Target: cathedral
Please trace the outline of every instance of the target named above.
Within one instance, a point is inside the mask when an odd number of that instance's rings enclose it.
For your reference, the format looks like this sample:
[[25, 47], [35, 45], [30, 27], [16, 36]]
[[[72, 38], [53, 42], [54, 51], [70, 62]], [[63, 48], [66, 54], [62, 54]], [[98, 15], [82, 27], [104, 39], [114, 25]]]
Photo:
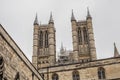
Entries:
[[72, 10], [71, 19], [71, 29], [73, 50], [71, 51], [67, 51], [64, 47], [62, 43], [61, 45], [60, 54], [57, 60], [56, 43], [56, 30], [54, 25], [54, 21], [51, 12], [50, 18], [48, 22], [48, 24], [39, 24], [38, 22], [37, 15], [36, 15], [33, 26], [34, 27], [33, 38], [33, 49], [32, 62], [29, 61], [29, 60], [15, 42], [3, 27], [4, 26], [0, 25], [0, 80], [120, 80], [120, 55], [114, 42], [114, 56], [109, 58], [103, 59], [97, 59], [97, 55], [96, 51], [94, 35], [92, 21], [92, 17], [89, 11], [89, 9], [87, 9], [87, 15], [85, 20], [76, 20], [76, 19]]
[[86, 20], [76, 20], [74, 14], [72, 10], [71, 20], [72, 36], [73, 51], [66, 51], [63, 46], [61, 44], [60, 55], [57, 61], [56, 58], [56, 41], [55, 32], [56, 32], [53, 18], [51, 13], [50, 18], [48, 24], [41, 25], [43, 24], [38, 25], [37, 15], [34, 22], [34, 31], [33, 36], [34, 34], [33, 45], [33, 50], [32, 63], [41, 74], [44, 79], [47, 80], [120, 80], [120, 57], [117, 49], [115, 43], [114, 44], [114, 56], [110, 58], [104, 59], [100, 59], [98, 60], [96, 56], [96, 51], [94, 35], [92, 23], [92, 18], [88, 8], [87, 13]]

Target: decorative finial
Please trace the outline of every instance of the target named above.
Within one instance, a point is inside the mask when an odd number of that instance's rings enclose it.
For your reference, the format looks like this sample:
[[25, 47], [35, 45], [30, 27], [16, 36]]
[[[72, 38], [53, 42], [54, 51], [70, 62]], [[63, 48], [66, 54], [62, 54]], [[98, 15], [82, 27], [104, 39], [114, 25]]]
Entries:
[[52, 11], [50, 14], [50, 18], [49, 23], [54, 23], [52, 15]]
[[38, 21], [37, 16], [37, 12], [36, 15], [34, 22], [34, 25], [38, 25], [39, 24]]
[[114, 41], [114, 57], [116, 57], [120, 56], [115, 43]]
[[75, 16], [74, 18], [73, 8], [72, 10], [71, 21], [76, 21]]

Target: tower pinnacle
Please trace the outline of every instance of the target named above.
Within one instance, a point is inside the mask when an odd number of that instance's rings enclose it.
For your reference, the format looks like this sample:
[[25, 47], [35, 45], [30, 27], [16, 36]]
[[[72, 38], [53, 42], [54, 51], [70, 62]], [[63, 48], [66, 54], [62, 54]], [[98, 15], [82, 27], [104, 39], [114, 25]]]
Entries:
[[120, 56], [115, 43], [114, 44], [114, 57], [116, 57]]
[[87, 18], [91, 18], [90, 11], [89, 13], [89, 8], [87, 6]]
[[64, 51], [63, 43], [61, 43], [61, 45], [60, 54], [64, 54], [65, 50]]
[[75, 16], [74, 18], [73, 8], [72, 10], [71, 21], [76, 21]]
[[52, 15], [52, 11], [50, 14], [50, 18], [49, 23], [54, 23]]
[[63, 47], [63, 43], [61, 43], [61, 50], [65, 49]]
[[34, 25], [38, 25], [37, 13], [36, 12], [36, 16], [34, 21]]

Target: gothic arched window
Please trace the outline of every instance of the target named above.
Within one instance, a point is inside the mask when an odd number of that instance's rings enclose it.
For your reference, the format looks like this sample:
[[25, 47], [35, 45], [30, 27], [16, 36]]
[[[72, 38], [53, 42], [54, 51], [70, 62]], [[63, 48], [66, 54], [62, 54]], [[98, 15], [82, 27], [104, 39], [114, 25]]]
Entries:
[[40, 31], [40, 40], [39, 38], [40, 42], [40, 48], [44, 47], [43, 46], [43, 33], [44, 32]]
[[98, 69], [98, 78], [101, 79], [105, 79], [105, 69], [101, 67], [99, 68]]
[[82, 43], [82, 36], [80, 26], [78, 29], [78, 42], [80, 46]]
[[73, 76], [73, 80], [80, 80], [79, 72], [77, 71], [73, 71], [72, 76]]
[[48, 45], [48, 31], [45, 31], [45, 46], [47, 49]]
[[20, 76], [18, 71], [15, 77], [15, 80], [20, 80]]
[[58, 75], [59, 74], [54, 73], [52, 76], [52, 80], [59, 80]]
[[3, 73], [4, 61], [2, 56], [0, 54], [0, 80], [4, 79], [3, 78]]
[[87, 31], [85, 27], [83, 29], [84, 38], [84, 42], [87, 43]]

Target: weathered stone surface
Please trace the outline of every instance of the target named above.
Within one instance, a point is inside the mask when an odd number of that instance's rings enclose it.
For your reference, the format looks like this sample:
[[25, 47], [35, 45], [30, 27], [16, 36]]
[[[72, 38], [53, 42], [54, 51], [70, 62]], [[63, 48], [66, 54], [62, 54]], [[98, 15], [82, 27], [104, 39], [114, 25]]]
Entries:
[[118, 58], [111, 58], [98, 60], [90, 62], [82, 63], [67, 64], [61, 65], [50, 66], [45, 68], [39, 69], [39, 72], [44, 74], [45, 76], [43, 77], [47, 80], [48, 77], [46, 76], [49, 75], [49, 80], [52, 80], [52, 74], [54, 73], [58, 74], [59, 78], [59, 80], [73, 80], [72, 77], [72, 72], [75, 70], [79, 71], [80, 79], [81, 80], [99, 80], [98, 77], [98, 69], [99, 67], [103, 67], [105, 70], [106, 80], [115, 79], [120, 78], [120, 57], [116, 57]]
[[34, 67], [24, 54], [15, 43], [12, 39], [6, 32], [2, 26], [0, 24], [0, 54], [2, 57], [4, 61], [3, 60], [4, 64], [3, 77], [4, 78], [6, 78], [8, 80], [14, 80], [16, 78], [16, 74], [19, 73], [19, 76], [20, 80], [33, 80], [34, 77], [34, 80], [43, 80], [40, 75], [39, 73]]
[[[73, 47], [73, 51], [70, 53], [69, 58], [70, 56], [70, 61], [61, 64], [58, 62], [56, 62], [56, 44], [55, 33], [54, 22], [50, 22], [49, 24], [45, 25], [34, 24], [33, 43], [33, 50], [32, 63], [31, 63], [20, 49], [0, 24], [0, 80], [2, 78], [10, 80], [16, 80], [17, 77], [21, 79], [19, 80], [74, 80], [73, 77], [73, 73], [76, 72], [77, 72], [77, 78], [79, 74], [79, 79], [82, 80], [120, 80], [120, 56], [112, 57], [110, 58], [97, 60], [96, 57], [96, 52], [94, 36], [92, 24], [92, 19], [90, 15], [86, 18], [86, 20], [81, 21], [71, 20], [72, 24], [72, 29]], [[98, 75], [100, 69], [102, 69], [104, 73], [105, 77], [104, 79], [99, 79], [99, 73]], [[40, 31], [44, 32], [43, 33], [43, 43], [42, 41], [43, 46], [41, 48], [40, 45]], [[78, 41], [79, 37], [78, 32], [78, 28], [82, 29], [81, 30], [80, 34], [81, 32], [82, 41], [80, 42]], [[55, 74], [56, 74], [58, 78], [59, 79], [52, 79], [54, 73]], [[48, 34], [47, 40], [45, 39], [46, 35], [45, 34], [47, 30]], [[46, 48], [46, 41], [48, 41], [49, 42]], [[88, 32], [84, 32], [84, 29], [88, 30], [86, 31]], [[86, 38], [87, 40], [87, 41], [85, 40]]]
[[[56, 57], [56, 44], [55, 39], [56, 41], [55, 35], [55, 31], [54, 24], [52, 23], [48, 23], [50, 24], [44, 24], [46, 25], [42, 24], [37, 26], [37, 29], [35, 25], [34, 27], [34, 31], [33, 35], [34, 33], [33, 38], [34, 36], [33, 43], [33, 53], [32, 62], [36, 68], [40, 68], [44, 67], [49, 66], [55, 63]], [[45, 44], [47, 41], [48, 43], [47, 48]], [[42, 37], [39, 36], [42, 34]], [[47, 31], [47, 35], [46, 37], [46, 33]], [[42, 40], [42, 41], [39, 40], [43, 39]], [[39, 45], [42, 44], [42, 46]]]
[[[48, 57], [52, 57], [50, 55], [46, 54], [45, 57], [41, 54], [38, 55], [42, 57], [39, 57], [38, 64], [39, 67], [38, 68], [39, 72], [44, 75], [44, 79], [47, 80], [53, 80], [52, 78], [53, 74], [57, 74], [59, 80], [79, 80], [77, 79], [73, 79], [73, 72], [76, 71], [78, 72], [79, 78], [81, 80], [115, 80], [119, 80], [120, 78], [120, 57], [114, 57], [105, 59], [97, 60], [96, 55], [96, 50], [94, 36], [93, 28], [92, 23], [92, 17], [90, 16], [86, 18], [86, 20], [79, 21], [75, 20], [71, 20], [72, 30], [73, 48], [73, 50], [70, 55], [67, 56], [71, 59], [69, 61], [61, 63], [59, 61], [53, 64], [49, 65], [44, 64], [40, 64], [42, 60], [42, 62], [47, 60], [46, 57], [49, 59], [50, 63], [51, 61], [53, 59]], [[105, 74], [105, 78], [101, 79], [99, 79], [100, 72], [98, 75], [100, 68], [104, 69]], [[52, 34], [48, 36], [50, 37], [49, 41], [49, 44], [51, 44], [55, 43], [54, 39], [51, 37], [55, 37]], [[50, 49], [49, 54], [54, 53], [55, 47], [53, 44]], [[51, 30], [50, 32], [52, 33], [53, 31]], [[40, 29], [43, 30], [44, 30], [44, 28]], [[54, 54], [53, 57], [55, 56]]]

